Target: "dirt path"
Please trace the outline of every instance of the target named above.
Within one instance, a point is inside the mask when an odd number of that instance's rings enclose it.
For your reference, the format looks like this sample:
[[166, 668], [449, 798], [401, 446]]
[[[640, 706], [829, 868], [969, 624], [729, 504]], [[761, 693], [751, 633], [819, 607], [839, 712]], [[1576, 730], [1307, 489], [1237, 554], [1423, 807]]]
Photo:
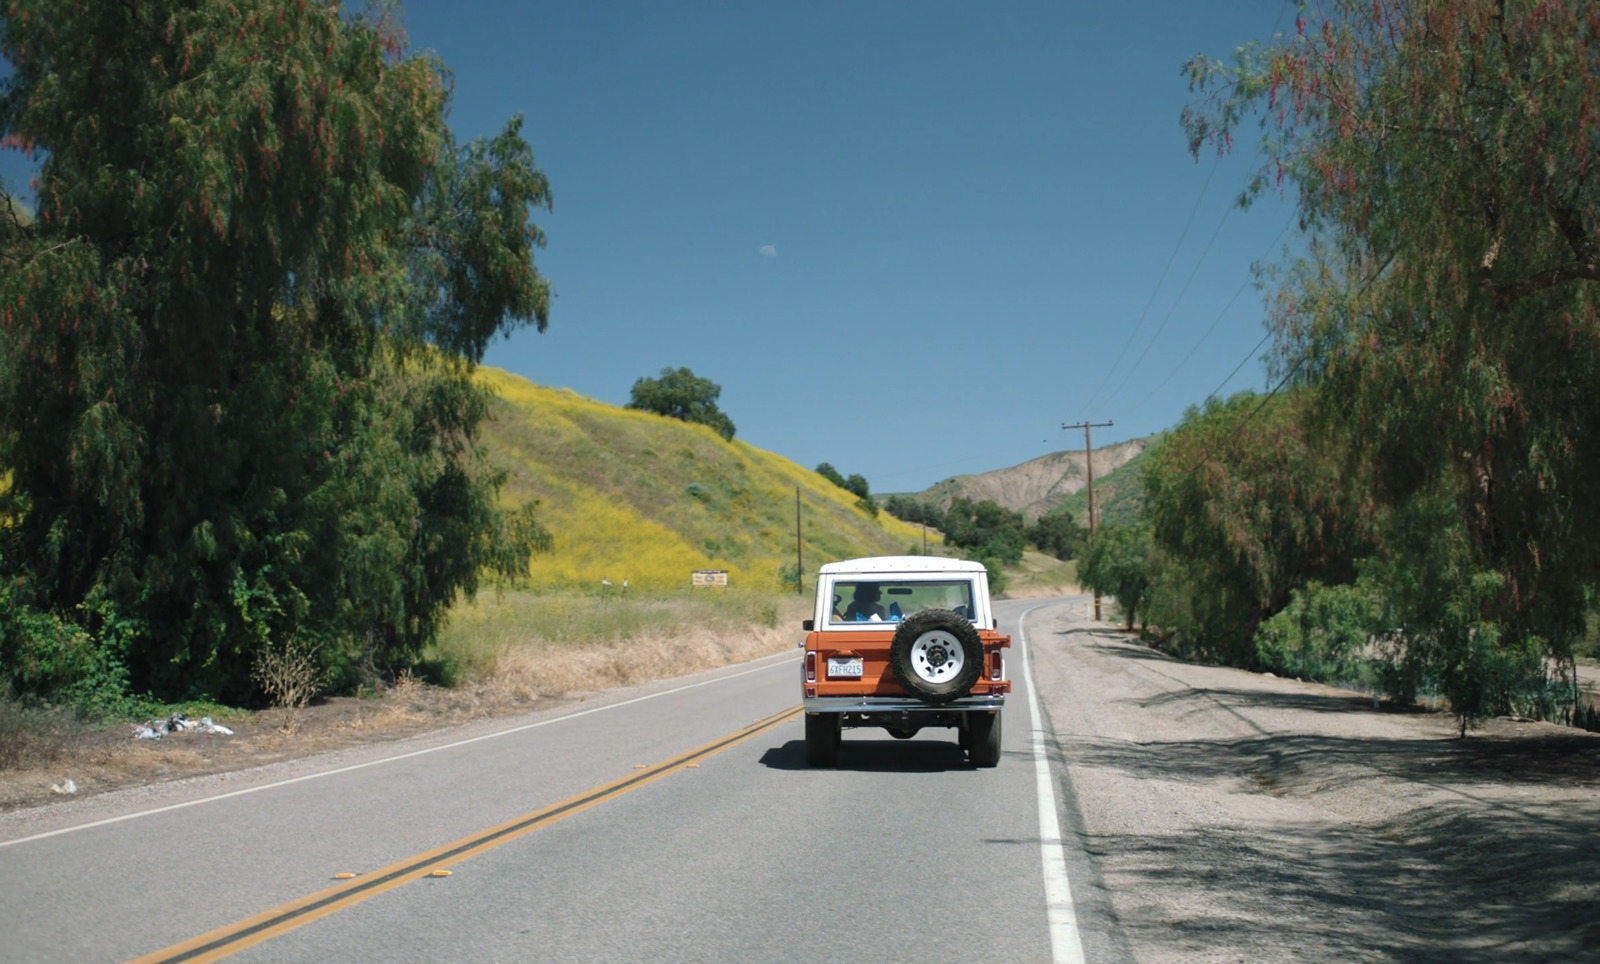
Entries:
[[1597, 959], [1600, 943], [1600, 736], [1568, 728], [1497, 720], [1465, 740], [1456, 739], [1451, 717], [1374, 708], [1370, 698], [1313, 684], [1172, 660], [1071, 609], [1039, 609], [1026, 623], [1040, 687], [1067, 772], [1090, 867], [1073, 885], [1087, 915], [1105, 915], [1109, 957], [1139, 961], [1476, 961]]

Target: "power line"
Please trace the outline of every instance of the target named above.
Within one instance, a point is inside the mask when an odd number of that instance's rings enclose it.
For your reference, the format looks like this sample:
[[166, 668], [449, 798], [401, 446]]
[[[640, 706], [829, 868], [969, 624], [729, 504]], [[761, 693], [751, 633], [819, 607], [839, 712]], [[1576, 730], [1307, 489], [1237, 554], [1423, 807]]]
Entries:
[[[1206, 258], [1212, 246], [1233, 210], [1231, 206], [1224, 214], [1202, 252], [1184, 285], [1155, 332], [1147, 343], [1132, 367], [1112, 391], [1107, 401], [1116, 399], [1117, 395], [1132, 377], [1139, 365], [1165, 329], [1170, 320]], [[1092, 408], [1094, 402], [1098, 400], [1101, 391], [1112, 376], [1142, 327], [1145, 316], [1155, 299], [1163, 282], [1190, 227], [1208, 188], [1212, 178], [1220, 165], [1221, 155], [1219, 154], [1195, 207], [1192, 211], [1181, 235], [1178, 244], [1164, 269], [1155, 289], [1145, 307], [1134, 330], [1113, 364], [1106, 374], [1090, 399], [1088, 407]], [[1167, 378], [1162, 382], [1160, 387], [1164, 388], [1176, 374], [1198, 348], [1215, 328], [1227, 310], [1242, 292], [1248, 281], [1235, 292], [1206, 333], [1198, 340], [1185, 357]], [[1289, 6], [1289, 0], [1283, 0], [1269, 36], [1276, 36], [1278, 29]], [[1274, 246], [1293, 220], [1292, 215], [1274, 240]]]
[[[1157, 387], [1146, 393], [1147, 397], [1158, 395], [1173, 379], [1193, 357], [1195, 353], [1214, 332], [1238, 298], [1252, 283], [1252, 279], [1246, 279], [1236, 290], [1219, 312], [1205, 332], [1195, 341], [1182, 358]], [[1295, 219], [1292, 213], [1280, 231], [1263, 254], [1262, 259], [1266, 257], [1282, 238]], [[1224, 386], [1259, 349], [1265, 338], [1257, 346], [1224, 381]]]
[[1233, 209], [1230, 207], [1218, 224], [1211, 237], [1207, 242], [1190, 274], [1160, 324], [1130, 368], [1107, 398], [1108, 402], [1114, 400], [1132, 377], [1170, 322], [1183, 298], [1198, 273]]
[[1208, 449], [1204, 456], [1187, 471], [1190, 475], [1204, 465], [1215, 451], [1228, 446], [1248, 422], [1252, 420], [1271, 400], [1298, 372], [1307, 356], [1303, 353], [1300, 358], [1289, 372], [1262, 398], [1261, 402], [1236, 425], [1221, 445]]
[[1282, 22], [1283, 16], [1289, 5], [1289, 0], [1283, 0], [1279, 12], [1269, 36], [1275, 36]]
[[[1178, 241], [1152, 292], [1149, 300], [1146, 304], [1140, 315], [1132, 332], [1122, 348], [1112, 366], [1108, 368], [1105, 375], [1090, 397], [1086, 407], [1092, 409], [1095, 402], [1099, 399], [1100, 393], [1104, 388], [1106, 384], [1115, 372], [1140, 331], [1148, 313], [1153, 304], [1166, 277], [1184, 241], [1203, 200], [1209, 188], [1211, 181], [1220, 165], [1221, 159], [1220, 153], [1215, 161], [1199, 196], [1181, 233]], [[1285, 14], [1288, 10], [1290, 0], [1283, 0], [1273, 26], [1269, 33], [1269, 37], [1276, 36]], [[1199, 262], [1197, 262], [1194, 272], [1191, 272], [1190, 279], [1186, 282], [1183, 290], [1175, 300], [1173, 310], [1175, 310], [1177, 303], [1181, 300], [1183, 292], [1186, 291], [1195, 274], [1210, 248], [1211, 242], [1208, 242], [1205, 253], [1203, 251]], [[1160, 332], [1165, 326], [1172, 313], [1170, 310], [1167, 317], [1168, 318], [1163, 320], [1161, 327], [1158, 329], [1156, 334], [1147, 345], [1145, 351], [1140, 357], [1142, 359], [1144, 355], [1154, 343]], [[1228, 212], [1225, 212], [1224, 216], [1212, 238], [1213, 242], [1221, 229], [1222, 225], [1226, 222], [1228, 214], [1231, 214], [1231, 207]], [[1131, 376], [1131, 372], [1118, 385], [1117, 389], [1113, 389], [1112, 398], [1115, 398], [1116, 392], [1121, 390]], [[1133, 368], [1137, 369], [1138, 361], [1136, 361]], [[1233, 298], [1237, 298], [1238, 294], [1237, 292]], [[1199, 342], [1197, 342], [1195, 347], [1198, 348]], [[1214, 328], [1216, 323], [1215, 321], [1212, 327]], [[1231, 305], [1233, 299], [1228, 303]], [[1200, 340], [1203, 342], [1205, 336]], [[1169, 381], [1172, 376], [1168, 376]], [[1287, 229], [1287, 223], [1284, 228]]]
[[1238, 364], [1222, 382], [1210, 393], [1203, 399], [1201, 404], [1219, 395], [1222, 390], [1226, 385], [1246, 364], [1257, 356], [1260, 350], [1274, 333], [1269, 330], [1256, 345]]
[[[1238, 424], [1219, 448], [1228, 446], [1246, 424], [1255, 417], [1288, 382], [1298, 373], [1307, 355], [1303, 352], [1290, 371], [1264, 396], [1259, 405], [1255, 408]], [[1227, 311], [1249, 283], [1248, 281], [1239, 287], [1207, 330], [1179, 363], [1161, 384], [1156, 391], [1164, 388], [1217, 326]], [[1270, 329], [1218, 386], [1202, 402], [1208, 401], [1218, 395], [1222, 390], [1238, 373], [1246, 363], [1256, 357], [1273, 333]], [[1270, 35], [1275, 37], [1289, 4], [1289, 0], [1283, 0]], [[1193, 466], [1188, 470], [1189, 474], [1195, 472], [1208, 461], [1216, 448], [1212, 448]], [[1269, 247], [1276, 245], [1293, 221], [1293, 214]], [[1363, 292], [1376, 278], [1377, 272], [1363, 287]]]
[[1091, 408], [1105, 386], [1118, 367], [1136, 338], [1156, 298], [1163, 283], [1183, 244], [1219, 167], [1221, 160], [1220, 155], [1214, 163], [1191, 212], [1147, 302], [1140, 314], [1134, 328], [1114, 362], [1091, 395], [1085, 408]]
[[[1263, 399], [1260, 404], [1241, 421], [1218, 448], [1226, 447], [1244, 426], [1260, 412], [1266, 405], [1301, 369], [1310, 353], [1302, 349], [1294, 365]], [[1394, 259], [1396, 253], [1391, 253], [1362, 283], [1355, 295], [1356, 300], [1364, 297], [1367, 291], [1383, 274]], [[1216, 449], [1207, 450], [1205, 455], [1187, 471], [1192, 473], [1205, 464]], [[1259, 345], [1265, 342], [1265, 336]]]

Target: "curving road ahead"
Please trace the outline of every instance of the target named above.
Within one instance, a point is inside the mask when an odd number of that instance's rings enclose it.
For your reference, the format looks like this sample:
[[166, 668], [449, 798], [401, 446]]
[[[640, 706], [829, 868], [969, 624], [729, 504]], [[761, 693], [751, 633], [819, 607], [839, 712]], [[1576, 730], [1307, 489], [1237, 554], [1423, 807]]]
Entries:
[[606, 696], [557, 710], [299, 764], [118, 793], [0, 820], [0, 961], [230, 960], [235, 961], [660, 961], [757, 960], [1079, 961], [1115, 957], [1093, 907], [1073, 906], [1071, 891], [1089, 871], [1082, 855], [1057, 839], [1076, 840], [1070, 785], [1042, 748], [1056, 745], [1037, 714], [1023, 661], [1025, 614], [1063, 601], [998, 603], [1002, 628], [1014, 636], [1001, 765], [987, 772], [968, 768], [949, 730], [930, 730], [905, 743], [876, 730], [847, 731], [837, 770], [811, 770], [804, 765], [796, 661], [788, 655]]

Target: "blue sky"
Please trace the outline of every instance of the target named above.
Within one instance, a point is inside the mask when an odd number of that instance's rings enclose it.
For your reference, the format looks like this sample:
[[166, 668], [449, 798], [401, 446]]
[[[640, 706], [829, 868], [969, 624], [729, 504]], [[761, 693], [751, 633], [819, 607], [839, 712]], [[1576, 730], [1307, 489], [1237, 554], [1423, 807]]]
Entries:
[[[537, 216], [550, 241], [535, 259], [556, 290], [548, 333], [523, 330], [491, 347], [486, 363], [620, 405], [636, 378], [683, 365], [716, 382], [740, 438], [812, 466], [822, 461], [867, 477], [876, 492], [915, 491], [956, 473], [987, 471], [1083, 443], [1062, 422], [1114, 420], [1096, 444], [1158, 432], [1217, 387], [1262, 338], [1263, 300], [1251, 285], [1250, 265], [1293, 241], [1290, 203], [1272, 196], [1245, 213], [1231, 207], [1251, 168], [1250, 150], [1222, 161], [1189, 158], [1177, 117], [1190, 96], [1179, 66], [1196, 52], [1226, 57], [1237, 44], [1292, 27], [1294, 8], [1284, 0], [986, 3], [919, 0], [784, 3], [543, 3], [410, 0], [404, 14], [413, 50], [435, 50], [454, 71], [453, 127], [461, 140], [496, 132], [515, 112], [553, 189], [555, 211]], [[1264, 386], [1262, 365], [1248, 362], [1226, 389]]]

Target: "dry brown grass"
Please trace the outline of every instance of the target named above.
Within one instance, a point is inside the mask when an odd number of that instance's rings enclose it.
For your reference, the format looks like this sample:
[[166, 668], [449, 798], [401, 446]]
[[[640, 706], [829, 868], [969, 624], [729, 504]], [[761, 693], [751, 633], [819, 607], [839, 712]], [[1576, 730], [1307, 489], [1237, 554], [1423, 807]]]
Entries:
[[[255, 766], [359, 744], [387, 741], [470, 721], [525, 712], [575, 694], [687, 674], [787, 650], [799, 639], [799, 620], [808, 615], [809, 599], [707, 595], [675, 600], [639, 599], [630, 607], [613, 600], [500, 599], [482, 619], [463, 621], [452, 648], [437, 655], [459, 660], [463, 674], [455, 687], [433, 686], [406, 672], [376, 698], [338, 697], [298, 708], [278, 707], [227, 721], [237, 735], [224, 736], [193, 731], [167, 734], [163, 740], [132, 740], [127, 724], [91, 728], [63, 714], [23, 713], [0, 701], [0, 811], [51, 801], [50, 786], [71, 777], [82, 794]], [[575, 623], [585, 627], [587, 639], [566, 631], [533, 636], [530, 627], [557, 629]]]
[[794, 647], [799, 633], [787, 624], [771, 627], [755, 625], [739, 629], [662, 631], [641, 633], [628, 640], [574, 647], [525, 645], [505, 647], [496, 659], [493, 673], [483, 686], [488, 692], [513, 700], [527, 700], [626, 685], [654, 679], [683, 675], [776, 653]]
[[1022, 563], [1018, 566], [1007, 569], [1007, 585], [1004, 596], [1008, 598], [1026, 598], [1049, 597], [1076, 594], [1081, 591], [1077, 583], [1077, 564], [1075, 560], [1062, 561], [1045, 554], [1030, 550], [1025, 552]]

